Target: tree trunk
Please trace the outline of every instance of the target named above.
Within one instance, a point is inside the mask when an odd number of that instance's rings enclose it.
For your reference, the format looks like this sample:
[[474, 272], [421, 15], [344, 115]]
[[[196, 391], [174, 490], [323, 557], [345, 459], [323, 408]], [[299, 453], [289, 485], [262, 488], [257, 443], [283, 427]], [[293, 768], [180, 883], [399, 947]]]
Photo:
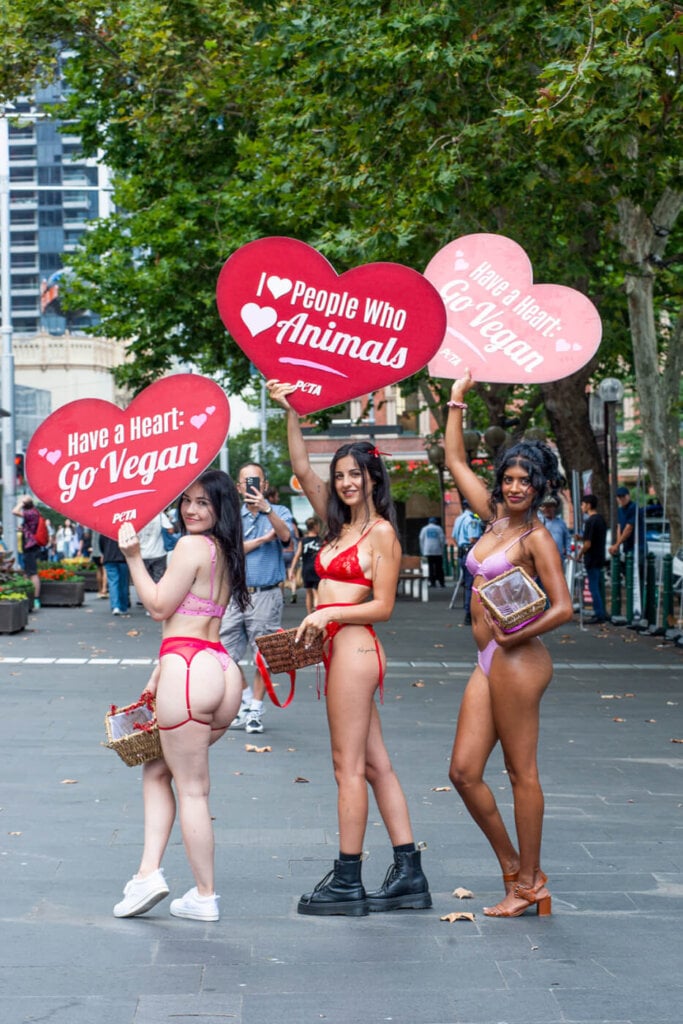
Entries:
[[594, 361], [569, 376], [558, 381], [540, 385], [548, 417], [556, 442], [564, 471], [570, 484], [572, 471], [592, 471], [591, 490], [598, 499], [601, 512], [609, 523], [610, 505], [609, 483], [606, 470], [596, 438], [590, 424], [588, 408], [587, 384], [592, 374]]
[[671, 526], [672, 552], [681, 544], [681, 457], [678, 408], [681, 374], [683, 367], [681, 312], [672, 331], [668, 346], [659, 350], [654, 304], [654, 277], [657, 266], [661, 264], [668, 236], [683, 206], [683, 192], [666, 189], [650, 217], [626, 197], [617, 202], [619, 239], [624, 248], [629, 266], [625, 281], [637, 387], [640, 420], [643, 436], [643, 461], [658, 496], [663, 503]]

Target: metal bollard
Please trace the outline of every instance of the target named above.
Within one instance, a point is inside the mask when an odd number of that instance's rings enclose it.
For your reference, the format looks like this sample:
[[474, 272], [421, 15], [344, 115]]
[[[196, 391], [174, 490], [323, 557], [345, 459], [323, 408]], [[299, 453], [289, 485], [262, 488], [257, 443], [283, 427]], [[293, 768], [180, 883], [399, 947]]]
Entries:
[[645, 617], [651, 626], [656, 624], [657, 614], [657, 595], [655, 554], [649, 553], [646, 559], [646, 587], [644, 607], [645, 607]]
[[663, 559], [662, 600], [663, 619], [662, 623], [665, 629], [674, 626], [674, 616], [673, 605], [674, 601], [673, 586], [673, 558], [671, 554], [666, 554]]
[[626, 616], [628, 623], [633, 623], [634, 604], [633, 585], [634, 563], [633, 552], [626, 553], [625, 564], [626, 607]]
[[611, 584], [611, 616], [621, 616], [621, 591], [620, 564], [618, 554], [611, 558], [610, 566]]

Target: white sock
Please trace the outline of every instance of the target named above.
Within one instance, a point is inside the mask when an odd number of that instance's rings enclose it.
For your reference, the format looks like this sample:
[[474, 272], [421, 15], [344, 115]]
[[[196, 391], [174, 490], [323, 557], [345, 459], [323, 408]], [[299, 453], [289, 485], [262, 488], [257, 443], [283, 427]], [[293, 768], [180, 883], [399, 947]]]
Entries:
[[253, 691], [251, 686], [247, 686], [247, 687], [243, 689], [241, 703], [245, 706], [249, 706], [253, 698]]
[[262, 712], [263, 706], [263, 701], [252, 698], [249, 710], [252, 711]]

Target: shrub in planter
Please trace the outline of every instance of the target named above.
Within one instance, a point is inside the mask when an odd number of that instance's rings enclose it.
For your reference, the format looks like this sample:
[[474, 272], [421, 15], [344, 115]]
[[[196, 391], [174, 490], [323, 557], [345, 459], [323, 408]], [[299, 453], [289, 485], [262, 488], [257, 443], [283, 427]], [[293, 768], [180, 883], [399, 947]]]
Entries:
[[0, 633], [14, 633], [24, 629], [28, 622], [29, 602], [22, 592], [7, 592], [0, 594]]
[[83, 577], [71, 569], [57, 566], [37, 570], [41, 581], [40, 598], [41, 606], [75, 606], [83, 604], [85, 588]]

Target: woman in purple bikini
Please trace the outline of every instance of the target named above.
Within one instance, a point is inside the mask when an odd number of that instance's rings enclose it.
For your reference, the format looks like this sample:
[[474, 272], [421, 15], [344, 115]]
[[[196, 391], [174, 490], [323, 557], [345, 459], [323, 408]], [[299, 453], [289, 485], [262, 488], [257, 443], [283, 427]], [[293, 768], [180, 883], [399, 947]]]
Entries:
[[[495, 468], [495, 481], [491, 493], [469, 466], [463, 438], [464, 396], [474, 383], [469, 373], [453, 383], [445, 436], [445, 461], [461, 494], [486, 524], [485, 532], [468, 554], [467, 564], [474, 577], [472, 608], [472, 631], [478, 648], [478, 663], [466, 686], [459, 712], [449, 774], [469, 811], [489, 841], [501, 867], [506, 894], [498, 904], [483, 910], [487, 917], [517, 917], [533, 906], [539, 914], [551, 914], [551, 898], [540, 863], [544, 801], [537, 766], [540, 701], [552, 677], [552, 659], [539, 637], [572, 618], [572, 606], [556, 544], [537, 516], [542, 499], [557, 490], [559, 474], [557, 458], [548, 444], [524, 440], [501, 452]], [[478, 587], [516, 565], [542, 581], [549, 603], [542, 615], [513, 632], [504, 632], [476, 597]], [[512, 787], [517, 845], [512, 842], [483, 773], [489, 756], [499, 740]]]

